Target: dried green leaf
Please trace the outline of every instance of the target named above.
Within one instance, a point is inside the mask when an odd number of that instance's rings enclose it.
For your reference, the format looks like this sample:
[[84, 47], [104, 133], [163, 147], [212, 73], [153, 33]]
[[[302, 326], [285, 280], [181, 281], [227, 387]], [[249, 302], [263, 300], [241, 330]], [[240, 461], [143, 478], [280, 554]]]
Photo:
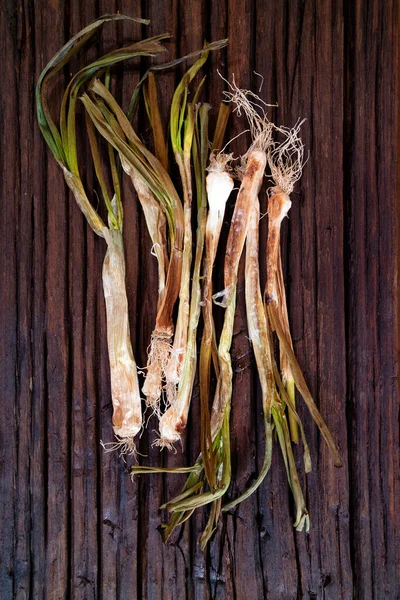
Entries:
[[168, 147], [165, 139], [159, 107], [158, 101], [156, 81], [153, 73], [150, 71], [148, 78], [148, 103], [150, 115], [150, 120], [153, 132], [154, 141], [155, 155], [163, 166], [165, 170], [168, 170]]
[[101, 165], [100, 154], [97, 141], [94, 127], [92, 122], [88, 116], [86, 116], [86, 128], [89, 140], [95, 172], [101, 189], [102, 195], [108, 211], [109, 219], [114, 227], [117, 228], [118, 224], [113, 211], [111, 203]]
[[[204, 48], [201, 49], [184, 56], [162, 64], [152, 65], [145, 73], [135, 88], [129, 106], [127, 113], [128, 120], [131, 122], [136, 110], [141, 87], [148, 77], [151, 72], [156, 72], [165, 71], [174, 67], [192, 58], [195, 58], [204, 53]], [[224, 39], [208, 44], [208, 50], [211, 51], [220, 49], [227, 45], [229, 39]]]
[[223, 142], [228, 121], [230, 112], [230, 106], [222, 102], [220, 105], [217, 122], [215, 130], [214, 137], [212, 144], [212, 152], [219, 152], [222, 150]]
[[169, 34], [164, 34], [158, 36], [137, 42], [129, 46], [110, 52], [99, 59], [81, 69], [72, 79], [69, 83], [65, 91], [61, 107], [60, 116], [60, 125], [62, 142], [70, 170], [77, 173], [78, 166], [77, 162], [76, 145], [76, 104], [80, 89], [85, 82], [90, 80], [98, 73], [122, 61], [141, 56], [153, 56], [166, 50], [159, 42], [168, 38]]
[[48, 107], [46, 95], [49, 79], [53, 76], [76, 55], [83, 46], [86, 45], [98, 29], [106, 22], [120, 20], [127, 20], [141, 23], [148, 24], [148, 20], [134, 18], [123, 15], [103, 15], [83, 29], [70, 39], [56, 54], [45, 67], [40, 75], [37, 83], [35, 92], [36, 100], [37, 116], [40, 128], [46, 141], [57, 161], [63, 163], [66, 167], [66, 158], [61, 140], [60, 133], [52, 118]]
[[296, 386], [306, 403], [311, 415], [321, 432], [335, 460], [335, 466], [342, 467], [342, 463], [339, 452], [330, 432], [317, 407], [313, 399], [306, 383], [300, 366], [295, 356], [289, 340], [286, 335], [279, 318], [279, 313], [273, 302], [269, 302], [267, 306], [268, 313], [272, 328], [276, 331], [281, 345], [288, 358]]
[[[173, 98], [171, 107], [170, 130], [171, 141], [174, 154], [184, 152], [184, 147], [182, 144], [182, 128], [185, 118], [187, 100], [188, 86], [206, 61], [210, 51], [220, 49], [226, 45], [227, 40], [222, 40], [211, 44], [205, 43], [201, 56], [185, 74], [175, 91]], [[184, 144], [186, 139], [186, 134], [190, 136], [190, 128], [185, 133], [184, 140]], [[185, 145], [188, 146], [188, 140]]]
[[122, 160], [126, 161], [134, 167], [163, 207], [172, 235], [175, 230], [177, 218], [183, 222], [182, 205], [169, 176], [158, 160], [144, 145], [134, 131], [126, 116], [110, 93], [100, 81], [96, 80], [92, 87], [93, 92], [103, 98], [113, 113], [127, 140], [123, 139], [115, 127], [111, 127], [104, 117], [96, 103], [91, 100], [87, 94], [82, 95], [83, 103], [98, 130], [119, 153]]

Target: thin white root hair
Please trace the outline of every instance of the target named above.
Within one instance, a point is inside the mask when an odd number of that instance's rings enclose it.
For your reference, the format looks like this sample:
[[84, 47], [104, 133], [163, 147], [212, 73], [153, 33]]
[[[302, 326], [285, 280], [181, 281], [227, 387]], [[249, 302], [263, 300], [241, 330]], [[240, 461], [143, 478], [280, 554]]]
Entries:
[[[275, 186], [285, 193], [289, 196], [292, 192], [294, 188], [294, 184], [300, 179], [306, 161], [304, 158], [304, 145], [299, 135], [300, 129], [305, 119], [298, 121], [294, 128], [278, 127], [274, 126], [277, 132], [284, 137], [284, 141], [270, 146], [268, 153], [268, 163]], [[273, 187], [271, 191], [276, 191]]]
[[160, 415], [160, 399], [162, 392], [165, 371], [170, 360], [172, 350], [171, 335], [160, 335], [154, 331], [148, 351], [148, 363], [146, 369], [146, 377], [142, 390], [146, 397], [146, 406], [152, 409], [153, 413]]
[[161, 437], [160, 437], [153, 441], [152, 446], [153, 447], [159, 447], [161, 452], [165, 447], [168, 451], [173, 451], [175, 455], [177, 452], [175, 445], [176, 442], [173, 443], [168, 440]]
[[102, 447], [106, 453], [118, 451], [120, 456], [132, 456], [136, 457], [138, 453], [136, 447], [133, 437], [122, 438], [115, 434], [116, 441], [111, 442], [107, 442], [99, 441]]
[[181, 433], [183, 430], [186, 422], [179, 409], [177, 410], [176, 406], [170, 406], [162, 416], [159, 423], [159, 437], [153, 443], [154, 446], [158, 446], [161, 448], [166, 448], [169, 450], [173, 450], [176, 454], [175, 444], [180, 443], [182, 448], [182, 442]]
[[246, 161], [249, 154], [254, 150], [260, 150], [265, 151], [271, 142], [272, 136], [273, 125], [267, 117], [266, 107], [272, 106], [263, 101], [259, 96], [250, 90], [242, 89], [238, 88], [235, 81], [234, 75], [232, 75], [232, 83], [223, 78], [220, 73], [220, 77], [226, 82], [229, 87], [229, 91], [224, 91], [223, 94], [227, 100], [235, 105], [234, 111], [238, 116], [245, 115], [248, 121], [253, 142], [246, 154], [242, 157], [242, 161]]
[[[245, 129], [232, 138], [228, 141], [220, 152], [223, 153], [224, 153], [226, 148], [235, 140], [247, 133], [250, 132], [250, 129]], [[240, 157], [236, 158], [232, 158], [232, 160], [239, 160]]]
[[263, 86], [264, 80], [264, 76], [254, 70], [255, 71], [253, 71], [255, 75], [261, 78], [261, 81], [258, 91], [260, 93]]
[[143, 414], [143, 419], [145, 426], [145, 428], [148, 428], [149, 423], [153, 416], [156, 416], [158, 420], [161, 418], [161, 412], [160, 401], [156, 402], [151, 402], [146, 399], [145, 400], [145, 408]]
[[210, 157], [209, 164], [206, 170], [209, 172], [215, 172], [217, 173], [228, 172], [228, 173], [232, 171], [232, 166], [231, 168], [230, 163], [233, 159], [233, 153], [227, 154], [222, 151], [216, 154], [214, 152]]

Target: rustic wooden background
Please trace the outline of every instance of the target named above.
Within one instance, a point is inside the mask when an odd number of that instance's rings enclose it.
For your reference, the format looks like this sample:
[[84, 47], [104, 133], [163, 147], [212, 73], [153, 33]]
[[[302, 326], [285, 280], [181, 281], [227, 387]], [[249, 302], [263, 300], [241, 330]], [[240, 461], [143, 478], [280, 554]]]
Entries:
[[[397, 372], [397, 221], [398, 45], [399, 4], [394, 0], [278, 0], [274, 2], [243, 0], [142, 0], [52, 1], [3, 0], [0, 15], [1, 96], [0, 111], [2, 142], [1, 162], [0, 481], [0, 599], [233, 599], [399, 599], [399, 452]], [[159, 504], [180, 489], [183, 477], [144, 476], [131, 482], [123, 462], [100, 448], [99, 440], [112, 440], [110, 395], [101, 278], [104, 243], [89, 230], [66, 189], [60, 171], [42, 139], [35, 118], [34, 87], [41, 69], [69, 37], [102, 13], [118, 12], [150, 18], [149, 35], [169, 31], [174, 37], [168, 45], [170, 58], [200, 48], [204, 39], [230, 38], [229, 48], [211, 58], [204, 96], [217, 108], [224, 86], [215, 69], [228, 77], [234, 72], [238, 85], [258, 88], [263, 76], [262, 98], [279, 106], [270, 113], [281, 124], [293, 125], [300, 116], [308, 119], [302, 130], [310, 157], [293, 197], [293, 207], [284, 232], [285, 269], [295, 349], [323, 414], [340, 446], [345, 466], [337, 471], [307, 412], [300, 406], [313, 457], [313, 472], [302, 480], [311, 518], [310, 534], [296, 533], [292, 526], [293, 509], [281, 458], [276, 446], [271, 471], [258, 492], [225, 518], [205, 555], [196, 544], [207, 513], [199, 511], [167, 547], [161, 542]], [[263, 426], [252, 353], [246, 334], [242, 279], [233, 346], [234, 390], [232, 418], [233, 481], [231, 495], [241, 492], [255, 476], [263, 458]], [[156, 310], [156, 265], [142, 215], [126, 181], [125, 190], [127, 270], [133, 344], [139, 364], [143, 365]], [[151, 447], [155, 423], [140, 441], [145, 463], [170, 465], [190, 463], [198, 453], [198, 394], [196, 389], [184, 453], [168, 456]], [[92, 54], [146, 33], [141, 26], [108, 24]], [[160, 78], [164, 117], [180, 70]], [[117, 94], [125, 103], [138, 76], [137, 70], [127, 75]], [[229, 135], [237, 134], [244, 125], [233, 118]], [[233, 147], [239, 153], [247, 143], [243, 137]], [[265, 249], [266, 219], [262, 220], [262, 245]], [[90, 189], [93, 177], [90, 168], [84, 175]]]

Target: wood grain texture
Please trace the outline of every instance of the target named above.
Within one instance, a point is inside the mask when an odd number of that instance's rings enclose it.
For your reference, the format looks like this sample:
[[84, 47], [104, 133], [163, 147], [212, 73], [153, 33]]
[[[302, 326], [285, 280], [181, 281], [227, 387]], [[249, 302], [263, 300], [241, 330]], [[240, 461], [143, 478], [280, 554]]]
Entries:
[[[0, 599], [204, 600], [400, 599], [400, 527], [397, 269], [398, 231], [398, 174], [399, 10], [397, 1], [294, 0], [290, 2], [181, 0], [157, 1], [100, 0], [95, 2], [5, 0], [0, 14], [2, 73], [0, 104], [1, 150], [0, 321], [0, 384], [2, 403], [0, 430]], [[259, 89], [264, 100], [274, 105], [269, 114], [281, 124], [293, 126], [298, 118], [307, 118], [302, 134], [310, 157], [294, 193], [290, 218], [284, 223], [282, 251], [295, 350], [320, 409], [340, 447], [345, 467], [336, 470], [326, 448], [299, 397], [299, 409], [310, 445], [313, 472], [304, 477], [300, 447], [295, 453], [311, 518], [310, 534], [296, 533], [292, 526], [293, 507], [279, 450], [275, 443], [271, 470], [256, 494], [223, 518], [204, 555], [197, 544], [208, 510], [198, 510], [166, 546], [161, 542], [159, 505], [180, 490], [184, 476], [142, 476], [130, 481], [126, 464], [113, 453], [104, 453], [98, 442], [112, 440], [110, 387], [101, 274], [105, 245], [87, 226], [39, 132], [35, 116], [34, 87], [41, 70], [65, 40], [102, 13], [118, 12], [151, 18], [150, 27], [128, 24], [107, 25], [101, 38], [90, 50], [92, 56], [130, 39], [169, 31], [168, 59], [199, 48], [204, 39], [230, 38], [229, 47], [210, 58], [203, 98], [211, 103], [210, 122], [213, 127], [225, 84], [218, 74], [235, 77], [238, 85]], [[256, 476], [263, 460], [264, 438], [260, 393], [246, 327], [242, 267], [238, 285], [239, 295], [232, 349], [234, 380], [231, 427], [233, 479], [230, 498], [243, 491]], [[143, 367], [156, 313], [157, 268], [145, 222], [128, 179], [124, 183], [127, 286], [133, 347], [138, 364]], [[167, 455], [152, 447], [156, 424], [152, 419], [140, 442], [146, 463], [170, 466], [192, 462], [198, 454], [199, 393], [196, 383], [183, 453]], [[167, 119], [170, 99], [184, 67], [159, 76], [158, 86], [162, 116]], [[144, 63], [132, 62], [114, 91], [125, 106]], [[141, 108], [136, 125], [147, 142], [153, 143], [145, 112]], [[81, 170], [89, 191], [95, 184], [89, 163]], [[242, 131], [244, 125], [234, 116], [229, 125], [230, 138]], [[231, 145], [236, 154], [245, 151], [248, 140], [245, 134]], [[222, 252], [215, 270], [215, 287], [222, 286]], [[260, 248], [264, 257], [267, 222], [262, 218]], [[223, 246], [234, 201], [230, 200], [223, 229]], [[51, 89], [51, 103], [60, 100], [60, 86]], [[262, 211], [266, 212], [266, 183], [260, 195]], [[79, 151], [84, 157], [88, 143], [80, 142]]]

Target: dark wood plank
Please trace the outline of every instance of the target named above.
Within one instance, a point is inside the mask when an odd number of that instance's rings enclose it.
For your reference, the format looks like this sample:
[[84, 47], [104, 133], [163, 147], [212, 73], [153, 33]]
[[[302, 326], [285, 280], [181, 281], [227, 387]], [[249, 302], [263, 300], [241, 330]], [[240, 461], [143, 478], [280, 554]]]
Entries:
[[[287, 598], [297, 598], [301, 583], [296, 550], [296, 537], [305, 537], [304, 533], [296, 534], [293, 529], [293, 504], [279, 445], [275, 442], [273, 452], [271, 470], [258, 493], [258, 520], [260, 531], [260, 551], [265, 593], [270, 599]], [[308, 46], [306, 41], [299, 37], [299, 31], [294, 34], [290, 27], [301, 27], [301, 11], [296, 3], [290, 11], [287, 3], [281, 3], [276, 6], [273, 21], [263, 6], [256, 6], [256, 43], [255, 70], [262, 78], [257, 77], [254, 82], [262, 99], [273, 106], [269, 110], [270, 119], [293, 126], [299, 115], [292, 113], [289, 93], [292, 71], [286, 66], [289, 61], [293, 69], [293, 58], [299, 45], [307, 51]], [[264, 287], [266, 276], [266, 261], [267, 217], [260, 220], [260, 257], [261, 283]], [[282, 224], [282, 252], [284, 265], [288, 253], [287, 238], [288, 221], [295, 224], [297, 231], [299, 227], [298, 218], [292, 215], [298, 200], [298, 191], [296, 188], [291, 200], [293, 204], [288, 220]], [[296, 326], [294, 310], [290, 303], [290, 290], [300, 282], [293, 280], [293, 273], [286, 268], [285, 273], [286, 289], [288, 293], [289, 314], [292, 327]], [[260, 193], [261, 211], [264, 215], [267, 211], [267, 184]], [[294, 260], [302, 262], [301, 248], [296, 247], [291, 239], [290, 253]], [[258, 445], [264, 445], [263, 423], [260, 419], [261, 428]], [[301, 482], [304, 488], [303, 466], [302, 462], [298, 461]], [[299, 355], [300, 364], [304, 367], [304, 362]], [[301, 306], [297, 297], [297, 307]], [[310, 269], [312, 279], [312, 263]], [[289, 14], [294, 14], [291, 20]]]
[[29, 11], [24, 20], [18, 23], [17, 36], [20, 54], [19, 83], [18, 87], [19, 121], [16, 133], [20, 139], [20, 155], [15, 166], [20, 185], [15, 189], [17, 242], [16, 246], [17, 272], [17, 309], [18, 313], [17, 344], [17, 377], [16, 416], [18, 427], [18, 445], [16, 490], [16, 526], [14, 598], [28, 598], [32, 572], [31, 537], [31, 500], [29, 474], [32, 447], [31, 418], [33, 381], [31, 336], [32, 318], [31, 278], [33, 260], [32, 251], [33, 225], [33, 201], [30, 183], [34, 172], [34, 163], [29, 142], [33, 133], [34, 115], [30, 97], [35, 81], [33, 68], [32, 35], [32, 11]]
[[[97, 452], [96, 407], [95, 394], [87, 393], [92, 387], [89, 357], [93, 347], [86, 338], [87, 328], [86, 319], [94, 312], [86, 309], [92, 300], [88, 293], [93, 267], [89, 259], [87, 248], [88, 242], [94, 235], [83, 218], [81, 212], [75, 207], [70, 213], [69, 224], [69, 302], [71, 346], [71, 391], [72, 401], [71, 424], [71, 514], [70, 528], [71, 534], [70, 552], [71, 574], [71, 595], [77, 599], [98, 598], [98, 553], [89, 551], [97, 545], [97, 501], [96, 484], [98, 472], [97, 465]], [[78, 104], [78, 153], [82, 160], [82, 175], [90, 198], [93, 188], [93, 174], [88, 169], [90, 162], [90, 150], [79, 126], [82, 122], [82, 107]], [[70, 36], [95, 18], [93, 8], [71, 5], [68, 16], [68, 27]], [[80, 68], [82, 63], [79, 58], [70, 66], [74, 71]], [[96, 48], [90, 48], [88, 60], [95, 60]], [[105, 243], [99, 240], [98, 246], [104, 251]], [[91, 322], [90, 333], [95, 324]], [[95, 280], [99, 283], [99, 272]]]
[[[334, 2], [321, 8], [321, 14], [315, 20], [315, 36], [316, 42], [314, 91], [310, 114], [314, 117], [313, 130], [313, 158], [309, 168], [318, 163], [313, 189], [315, 196], [315, 212], [316, 274], [318, 285], [316, 308], [318, 381], [315, 393], [319, 407], [343, 455], [343, 467], [338, 470], [335, 466], [324, 441], [320, 435], [314, 461], [317, 472], [318, 511], [313, 519], [321, 524], [320, 533], [314, 544], [319, 543], [319, 580], [316, 584], [317, 596], [324, 594], [326, 598], [352, 598], [353, 577], [350, 561], [349, 542], [347, 446], [345, 401], [347, 381], [345, 356], [344, 263], [344, 248], [343, 189], [335, 186], [338, 176], [342, 180], [343, 148], [342, 134], [343, 112], [339, 107], [343, 96], [343, 20], [341, 3]], [[323, 171], [326, 163], [339, 165], [328, 174]]]
[[2, 442], [0, 454], [0, 491], [2, 500], [0, 511], [0, 531], [2, 542], [2, 550], [0, 554], [0, 589], [2, 594], [12, 598], [20, 574], [15, 572], [15, 553], [19, 530], [18, 516], [15, 508], [16, 498], [18, 445], [18, 419], [16, 401], [19, 390], [18, 377], [18, 309], [17, 305], [19, 293], [18, 286], [18, 269], [16, 251], [17, 238], [18, 200], [20, 185], [19, 161], [18, 118], [14, 107], [18, 102], [17, 76], [14, 65], [16, 61], [18, 32], [14, 5], [10, 2], [4, 6], [0, 16], [1, 27], [3, 34], [0, 42], [1, 52], [6, 62], [3, 73], [3, 82], [9, 94], [8, 100], [2, 95], [1, 104], [1, 123], [2, 131], [7, 130], [8, 135], [5, 139], [4, 150], [1, 154], [1, 170], [2, 174], [1, 189], [3, 204], [1, 215], [1, 229], [3, 233], [4, 249], [1, 253], [0, 264], [2, 317], [0, 321], [0, 333], [2, 342], [0, 352], [1, 365], [0, 380], [3, 400], [0, 421], [0, 438]]
[[[28, 138], [28, 143], [36, 149], [34, 155], [36, 164], [41, 166], [32, 169], [32, 179], [29, 187], [33, 202], [33, 237], [31, 250], [33, 259], [31, 280], [32, 298], [32, 322], [31, 337], [33, 361], [32, 409], [31, 417], [32, 447], [29, 473], [31, 501], [31, 546], [32, 568], [28, 598], [45, 597], [46, 548], [47, 540], [46, 513], [47, 491], [47, 394], [46, 361], [47, 352], [45, 315], [46, 279], [46, 267], [45, 263], [46, 249], [46, 223], [47, 213], [45, 200], [48, 187], [46, 166], [48, 157], [47, 150], [42, 143], [42, 136], [37, 124], [35, 107], [32, 101], [31, 113], [34, 127], [33, 135]], [[40, 41], [44, 38], [42, 26], [40, 7], [24, 3], [23, 14], [28, 24], [30, 16], [32, 23], [32, 44], [34, 51], [34, 66], [35, 84], [43, 66], [43, 48]], [[30, 95], [32, 100], [34, 92], [32, 88]], [[32, 9], [29, 13], [28, 6]]]
[[[39, 258], [45, 262], [45, 292], [46, 352], [45, 365], [47, 414], [46, 467], [47, 472], [46, 491], [46, 562], [45, 597], [67, 598], [70, 593], [69, 527], [70, 511], [70, 443], [71, 439], [70, 418], [71, 403], [70, 388], [70, 339], [68, 333], [68, 226], [71, 204], [60, 174], [59, 167], [51, 157], [47, 155], [48, 163], [44, 165], [44, 175], [47, 186], [45, 195], [41, 200], [44, 204], [46, 212], [46, 225], [41, 234], [46, 236], [45, 255]], [[42, 7], [40, 14], [40, 29], [38, 33], [41, 40], [47, 39], [46, 54], [52, 55], [64, 44], [64, 3], [54, 3]], [[61, 99], [59, 89], [54, 88], [51, 92], [54, 103], [59, 103]], [[47, 38], [49, 23], [52, 23], [52, 38]], [[46, 57], [40, 67], [43, 68], [48, 59]]]
[[398, 3], [388, 2], [383, 10], [374, 2], [365, 4], [359, 3], [346, 11], [347, 34], [346, 107], [346, 141], [345, 203], [348, 228], [346, 239], [347, 260], [348, 368], [349, 379], [348, 396], [348, 424], [350, 440], [350, 491], [352, 530], [351, 548], [358, 598], [396, 597], [399, 593], [398, 563], [399, 547], [398, 447], [398, 402], [396, 350], [397, 294], [396, 282], [398, 235], [398, 180], [392, 159], [397, 153], [398, 112], [394, 99], [398, 97]]

